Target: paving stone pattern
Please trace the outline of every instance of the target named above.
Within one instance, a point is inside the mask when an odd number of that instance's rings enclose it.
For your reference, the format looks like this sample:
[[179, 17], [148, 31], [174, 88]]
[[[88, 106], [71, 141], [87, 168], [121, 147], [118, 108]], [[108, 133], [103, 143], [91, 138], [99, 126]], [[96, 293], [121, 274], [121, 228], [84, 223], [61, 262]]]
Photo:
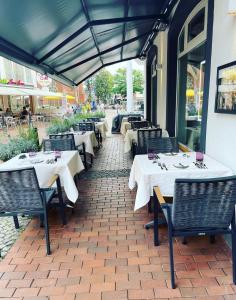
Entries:
[[[179, 239], [175, 240], [174, 249], [177, 289], [172, 290], [170, 286], [170, 279], [167, 234], [167, 230], [165, 226], [160, 227], [160, 238], [161, 244], [158, 248], [153, 246], [153, 230], [144, 230], [144, 224], [152, 219], [152, 215], [147, 213], [147, 207], [135, 212], [133, 211], [135, 192], [128, 189], [128, 177], [101, 177], [96, 179], [80, 179], [78, 186], [80, 196], [73, 213], [68, 208], [67, 213], [68, 222], [67, 226], [62, 226], [57, 211], [51, 211], [49, 220], [52, 251], [51, 256], [46, 256], [45, 247], [44, 230], [40, 227], [37, 219], [33, 219], [0, 264], [0, 298], [11, 299], [89, 300], [144, 299], [232, 300], [236, 298], [236, 289], [232, 282], [232, 268], [227, 246], [220, 237], [215, 244], [210, 244], [206, 237], [194, 238], [189, 238], [188, 243], [184, 246]], [[114, 157], [105, 144], [104, 150], [107, 154], [98, 155], [96, 165], [104, 166], [103, 170], [109, 170], [106, 166], [108, 162], [99, 162], [100, 158]], [[123, 159], [115, 170], [130, 169], [123, 162], [127, 159]], [[114, 145], [122, 139], [115, 136], [114, 141], [110, 140], [110, 145]], [[112, 146], [111, 151], [118, 150]], [[116, 155], [121, 157], [121, 152]]]

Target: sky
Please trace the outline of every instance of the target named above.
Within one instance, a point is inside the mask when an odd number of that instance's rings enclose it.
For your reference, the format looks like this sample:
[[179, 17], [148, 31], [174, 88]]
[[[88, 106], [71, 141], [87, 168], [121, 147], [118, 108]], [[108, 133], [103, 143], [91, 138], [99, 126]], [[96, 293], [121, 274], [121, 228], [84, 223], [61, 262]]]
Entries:
[[[122, 63], [113, 64], [115, 65], [107, 66], [106, 69], [108, 70], [113, 74], [115, 73], [117, 69], [122, 68], [126, 68], [127, 62], [120, 62]], [[143, 66], [141, 61], [139, 59], [139, 63], [137, 63], [137, 60], [132, 60], [132, 65], [133, 69], [137, 69], [143, 71]]]

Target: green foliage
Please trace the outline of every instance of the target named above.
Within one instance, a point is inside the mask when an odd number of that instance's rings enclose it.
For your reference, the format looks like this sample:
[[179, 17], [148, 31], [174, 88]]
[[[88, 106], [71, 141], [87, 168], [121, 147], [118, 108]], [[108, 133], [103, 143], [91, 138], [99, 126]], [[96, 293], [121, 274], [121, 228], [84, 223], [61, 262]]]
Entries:
[[6, 161], [17, 155], [21, 153], [25, 153], [33, 151], [38, 151], [38, 146], [35, 142], [34, 140], [28, 140], [21, 137], [17, 138], [11, 138], [8, 143], [9, 144], [0, 144], [0, 160], [5, 161]]
[[47, 134], [53, 134], [62, 133], [70, 130], [71, 127], [76, 124], [80, 121], [86, 119], [90, 117], [94, 117], [105, 118], [105, 113], [101, 112], [96, 112], [92, 113], [82, 114], [77, 114], [70, 118], [64, 119], [59, 119], [52, 121], [52, 125], [47, 129]]
[[113, 89], [113, 93], [118, 94], [119, 94], [123, 97], [125, 97], [127, 93], [126, 86], [126, 69], [124, 68], [119, 68], [116, 72], [114, 76], [114, 82]]
[[104, 69], [103, 69], [95, 75], [95, 95], [96, 95], [98, 100], [101, 100], [106, 103], [109, 98], [110, 98], [112, 94], [113, 82], [113, 77], [111, 73], [108, 70]]
[[139, 71], [141, 70], [133, 70], [133, 89], [134, 93], [136, 92], [143, 93], [144, 87], [144, 79], [143, 72]]
[[[123, 97], [126, 97], [127, 93], [126, 78], [126, 69], [124, 68], [119, 68], [116, 72], [114, 76], [114, 82], [113, 89], [113, 93], [118, 94], [119, 94]], [[144, 80], [143, 73], [139, 70], [133, 70], [132, 77], [133, 75], [133, 93], [138, 92], [142, 93], [144, 88]]]
[[94, 93], [94, 78], [93, 76], [89, 78], [85, 81], [85, 85], [88, 95], [88, 100], [90, 101], [92, 100], [92, 96]]

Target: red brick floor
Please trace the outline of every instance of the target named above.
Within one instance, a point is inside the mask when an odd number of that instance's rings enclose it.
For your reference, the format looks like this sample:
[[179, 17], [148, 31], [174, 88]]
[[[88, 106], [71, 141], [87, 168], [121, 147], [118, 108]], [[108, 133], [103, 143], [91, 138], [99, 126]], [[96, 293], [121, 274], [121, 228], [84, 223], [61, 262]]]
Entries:
[[79, 185], [80, 197], [74, 212], [67, 211], [68, 225], [63, 227], [57, 217], [57, 212], [53, 211], [50, 216], [50, 234], [52, 249], [52, 255], [46, 257], [45, 250], [44, 230], [40, 227], [37, 219], [32, 220], [28, 227], [13, 246], [8, 254], [0, 264], [0, 298], [7, 299], [50, 299], [81, 300], [152, 299], [168, 299], [229, 300], [236, 299], [236, 288], [232, 283], [232, 270], [227, 248], [222, 239], [218, 238], [216, 244], [210, 244], [206, 238], [190, 239], [187, 245], [183, 245], [180, 240], [175, 241], [174, 249], [177, 289], [170, 289], [170, 280], [167, 237], [167, 231], [164, 225], [160, 230], [161, 246], [153, 247], [153, 230], [146, 231], [143, 225], [153, 217], [147, 213], [146, 208], [134, 213], [133, 208], [135, 192], [128, 189], [127, 183], [128, 177], [115, 177], [85, 180], [80, 180]]

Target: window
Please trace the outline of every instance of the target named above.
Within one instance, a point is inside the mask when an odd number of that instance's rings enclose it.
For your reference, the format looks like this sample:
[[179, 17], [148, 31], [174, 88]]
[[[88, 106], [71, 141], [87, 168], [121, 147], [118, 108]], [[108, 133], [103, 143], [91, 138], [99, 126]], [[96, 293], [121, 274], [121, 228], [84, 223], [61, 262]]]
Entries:
[[197, 13], [189, 23], [188, 26], [188, 42], [195, 38], [196, 37], [202, 32], [204, 31], [204, 27], [205, 13], [205, 8], [203, 8]]
[[204, 84], [205, 70], [206, 30], [207, 1], [203, 0], [196, 7], [187, 19], [179, 35], [178, 71], [177, 100], [177, 133], [179, 141], [191, 149], [196, 151], [200, 150], [200, 141], [202, 122], [202, 110], [204, 98]]

